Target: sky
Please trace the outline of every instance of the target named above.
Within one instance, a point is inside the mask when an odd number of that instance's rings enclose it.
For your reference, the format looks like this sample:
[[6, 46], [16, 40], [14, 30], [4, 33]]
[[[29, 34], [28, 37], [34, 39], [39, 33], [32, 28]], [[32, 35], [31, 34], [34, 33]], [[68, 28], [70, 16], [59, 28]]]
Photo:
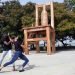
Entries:
[[[30, 1], [31, 2], [38, 3], [36, 4], [43, 3], [41, 4], [46, 3], [47, 3], [51, 1], [52, 0], [19, 0], [22, 5], [23, 5]], [[54, 2], [58, 2], [62, 3], [64, 0], [53, 0]], [[11, 1], [9, 0], [0, 0], [3, 1]]]

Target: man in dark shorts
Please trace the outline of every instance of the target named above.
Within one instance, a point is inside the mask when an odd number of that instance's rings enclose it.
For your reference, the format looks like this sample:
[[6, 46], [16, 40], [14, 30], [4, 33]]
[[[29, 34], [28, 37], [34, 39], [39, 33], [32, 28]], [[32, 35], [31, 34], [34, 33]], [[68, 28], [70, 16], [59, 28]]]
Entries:
[[[3, 51], [0, 57], [0, 67], [4, 59], [8, 52], [12, 50], [12, 47], [9, 35], [8, 34], [4, 34], [2, 37], [1, 42], [2, 40], [2, 45]], [[15, 70], [15, 67], [13, 65], [13, 70]], [[12, 58], [12, 54], [10, 54], [11, 56]]]

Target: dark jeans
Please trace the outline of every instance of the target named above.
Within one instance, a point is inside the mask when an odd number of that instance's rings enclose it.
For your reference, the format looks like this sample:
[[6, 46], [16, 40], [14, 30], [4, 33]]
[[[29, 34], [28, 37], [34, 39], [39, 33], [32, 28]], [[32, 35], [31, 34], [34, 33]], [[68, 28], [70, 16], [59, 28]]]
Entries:
[[11, 61], [8, 62], [3, 65], [5, 67], [15, 62], [18, 58], [18, 57], [23, 60], [25, 61], [22, 66], [24, 67], [29, 61], [27, 57], [24, 55], [23, 55], [21, 51], [16, 51], [14, 55], [11, 60]]

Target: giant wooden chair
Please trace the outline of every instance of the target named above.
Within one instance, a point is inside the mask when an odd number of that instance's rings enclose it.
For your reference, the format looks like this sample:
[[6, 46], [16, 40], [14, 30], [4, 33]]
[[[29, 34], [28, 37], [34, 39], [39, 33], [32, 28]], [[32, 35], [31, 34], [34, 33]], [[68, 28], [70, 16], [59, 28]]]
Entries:
[[[40, 52], [39, 45], [39, 41], [42, 40], [46, 41], [47, 43], [47, 54], [49, 55], [55, 52], [55, 35], [54, 22], [54, 17], [53, 6], [53, 2], [48, 3], [50, 4], [37, 5], [35, 6], [36, 10], [36, 22], [35, 26], [23, 28], [24, 30], [24, 42], [25, 50], [25, 54], [29, 54], [29, 52], [28, 45], [32, 43], [35, 44], [36, 44], [36, 52], [39, 53]], [[51, 23], [49, 26], [48, 21], [48, 15], [46, 10], [46, 6], [50, 6], [51, 16]], [[39, 21], [38, 14], [39, 13], [38, 10], [39, 7], [43, 7], [43, 10], [41, 14], [41, 25], [39, 25]]]

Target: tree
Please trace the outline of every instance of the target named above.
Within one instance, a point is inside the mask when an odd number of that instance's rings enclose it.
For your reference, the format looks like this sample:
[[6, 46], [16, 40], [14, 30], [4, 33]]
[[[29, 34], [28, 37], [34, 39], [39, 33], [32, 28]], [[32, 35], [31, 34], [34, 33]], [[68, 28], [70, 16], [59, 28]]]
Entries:
[[29, 2], [27, 4], [23, 6], [23, 15], [21, 19], [23, 26], [23, 27], [32, 26], [30, 25], [34, 24], [35, 20], [35, 3]]
[[75, 10], [75, 0], [64, 0], [64, 2], [67, 7], [68, 8], [72, 11], [73, 10]]
[[11, 32], [15, 33], [20, 31], [18, 30], [20, 30], [22, 25], [20, 17], [22, 16], [22, 12], [21, 9], [22, 7], [19, 1], [18, 0], [15, 0], [11, 1], [6, 1], [3, 7], [4, 9], [3, 13], [1, 14], [5, 16], [5, 21], [4, 19], [5, 25], [5, 27], [3, 29], [4, 32], [10, 32], [11, 34]]
[[[2, 26], [2, 28], [0, 28], [0, 33], [7, 32], [11, 33], [15, 33], [20, 34], [20, 29], [21, 31], [22, 27], [28, 27], [32, 25], [33, 23], [34, 25], [35, 19], [35, 3], [29, 2], [27, 4], [23, 5], [22, 6], [18, 0], [13, 0], [11, 1], [7, 1], [5, 2], [3, 8], [2, 6], [3, 10], [2, 13], [0, 15], [0, 26]], [[54, 14], [55, 20], [55, 24], [56, 38], [60, 38], [59, 39], [64, 37], [65, 36], [70, 35], [68, 36], [73, 35], [71, 36], [75, 35], [75, 12], [68, 10], [66, 9], [68, 8], [66, 8], [64, 3], [54, 3], [54, 12], [55, 16]], [[50, 10], [48, 10], [50, 8], [47, 8], [48, 13], [50, 14]], [[41, 10], [41, 7], [39, 11], [41, 12], [42, 8]], [[50, 15], [49, 16], [49, 22], [50, 20]], [[64, 0], [66, 1], [68, 0]]]
[[67, 10], [67, 9], [64, 4], [65, 3], [55, 3], [54, 6], [55, 20], [55, 26], [56, 34], [56, 38], [61, 39], [59, 38], [63, 38], [68, 35], [69, 36], [73, 36], [74, 38], [75, 32], [75, 13], [73, 11]]

